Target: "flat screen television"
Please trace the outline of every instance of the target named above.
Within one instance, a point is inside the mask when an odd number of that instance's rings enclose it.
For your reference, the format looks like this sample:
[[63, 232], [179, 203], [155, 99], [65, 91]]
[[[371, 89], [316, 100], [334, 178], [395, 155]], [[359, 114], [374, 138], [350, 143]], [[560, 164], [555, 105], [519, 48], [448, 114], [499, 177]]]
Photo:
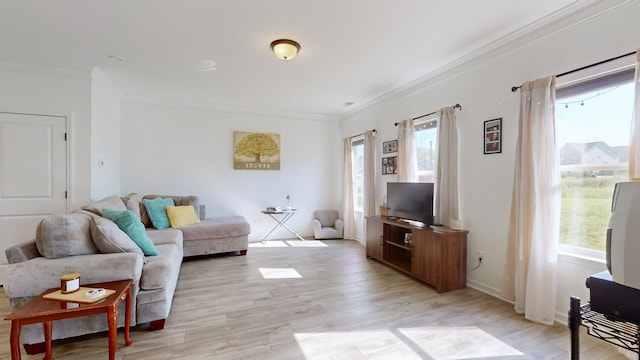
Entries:
[[389, 182], [387, 185], [387, 216], [422, 222], [426, 225], [433, 224], [434, 183], [417, 183]]
[[616, 184], [612, 200], [612, 212], [607, 232], [606, 252], [607, 266], [614, 282], [640, 290], [640, 182], [621, 182]]

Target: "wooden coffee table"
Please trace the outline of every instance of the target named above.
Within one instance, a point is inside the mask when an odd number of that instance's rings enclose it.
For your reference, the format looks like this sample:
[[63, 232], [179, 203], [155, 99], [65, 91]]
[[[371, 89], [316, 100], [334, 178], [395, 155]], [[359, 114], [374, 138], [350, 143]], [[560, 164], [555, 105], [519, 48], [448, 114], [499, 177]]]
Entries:
[[82, 285], [84, 287], [101, 288], [115, 290], [115, 293], [97, 302], [88, 304], [80, 303], [73, 303], [55, 300], [46, 300], [42, 296], [61, 289], [55, 288], [44, 291], [41, 295], [34, 298], [5, 318], [12, 321], [10, 339], [12, 360], [21, 358], [19, 341], [21, 326], [36, 323], [43, 323], [45, 342], [45, 359], [51, 359], [52, 347], [51, 341], [52, 321], [104, 313], [106, 314], [109, 331], [109, 359], [115, 359], [118, 311], [118, 306], [122, 300], [126, 300], [125, 323], [125, 343], [127, 347], [132, 344], [130, 336], [131, 300], [131, 285], [133, 281], [129, 279], [117, 281]]

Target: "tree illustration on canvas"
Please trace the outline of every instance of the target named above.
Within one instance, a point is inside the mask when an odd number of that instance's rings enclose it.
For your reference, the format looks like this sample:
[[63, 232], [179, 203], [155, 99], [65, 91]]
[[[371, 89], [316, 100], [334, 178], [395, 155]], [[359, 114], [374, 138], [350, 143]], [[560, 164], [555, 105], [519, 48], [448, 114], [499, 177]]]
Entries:
[[251, 169], [274, 170], [279, 170], [280, 164], [280, 139], [279, 134], [253, 133], [240, 132], [234, 132], [234, 169]]

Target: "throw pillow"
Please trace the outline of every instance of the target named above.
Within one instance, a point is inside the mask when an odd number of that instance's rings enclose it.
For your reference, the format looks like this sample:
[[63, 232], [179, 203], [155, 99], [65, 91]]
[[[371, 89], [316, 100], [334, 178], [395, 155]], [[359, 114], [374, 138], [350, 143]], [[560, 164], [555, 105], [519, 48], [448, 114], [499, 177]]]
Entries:
[[102, 211], [104, 217], [112, 221], [132, 239], [140, 248], [145, 255], [151, 256], [155, 256], [159, 254], [151, 239], [147, 235], [144, 226], [140, 221], [138, 221], [134, 214], [130, 210], [121, 211], [104, 208]]
[[84, 210], [86, 210], [98, 215], [102, 216], [102, 209], [106, 208], [118, 210], [127, 210], [127, 209], [121, 198], [117, 196], [111, 196], [100, 200], [92, 202], [81, 207]]
[[194, 206], [189, 205], [187, 206], [167, 206], [166, 209], [170, 224], [171, 228], [177, 228], [183, 226], [199, 223], [201, 222], [196, 215]]
[[95, 216], [90, 223], [90, 228], [91, 236], [95, 245], [101, 253], [117, 253], [134, 252], [143, 255], [141, 248], [124, 232], [113, 222], [103, 217], [99, 217]]
[[143, 201], [140, 201], [139, 204], [141, 219], [141, 221], [146, 228], [148, 228], [153, 227], [153, 225], [147, 211]]
[[73, 214], [52, 215], [41, 220], [36, 229], [36, 245], [39, 253], [45, 257], [53, 259], [77, 255], [84, 255], [97, 253], [97, 250], [90, 237], [90, 216], [79, 213], [71, 213]]
[[141, 220], [141, 216], [140, 203], [142, 199], [142, 198], [139, 194], [135, 193], [131, 193], [121, 198], [127, 209], [128, 210], [132, 211], [136, 217], [140, 220]]
[[168, 217], [166, 209], [167, 206], [175, 206], [174, 202], [172, 198], [159, 198], [157, 199], [144, 199], [143, 201], [145, 205], [146, 210], [150, 218], [154, 228], [159, 230], [164, 229], [170, 227], [170, 223]]

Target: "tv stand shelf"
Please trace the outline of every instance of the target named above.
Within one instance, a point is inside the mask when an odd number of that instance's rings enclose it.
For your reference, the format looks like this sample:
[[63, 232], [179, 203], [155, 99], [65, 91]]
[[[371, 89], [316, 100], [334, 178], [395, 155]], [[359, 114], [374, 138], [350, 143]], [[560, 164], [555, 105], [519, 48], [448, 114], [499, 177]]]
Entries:
[[591, 310], [591, 304], [587, 303], [581, 306], [579, 297], [572, 296], [570, 301], [569, 320], [569, 326], [571, 333], [571, 360], [579, 360], [579, 329], [581, 325], [587, 327], [587, 333], [592, 336], [633, 352], [637, 353], [640, 359], [640, 350], [639, 346], [640, 338], [640, 327], [636, 324], [627, 321], [610, 319], [604, 314]]
[[413, 222], [408, 222], [401, 219], [392, 219], [382, 216], [371, 216], [366, 218], [366, 255], [383, 263], [434, 286], [438, 293], [459, 289], [466, 287], [467, 239], [467, 231], [461, 230], [454, 230], [441, 226], [420, 226]]

